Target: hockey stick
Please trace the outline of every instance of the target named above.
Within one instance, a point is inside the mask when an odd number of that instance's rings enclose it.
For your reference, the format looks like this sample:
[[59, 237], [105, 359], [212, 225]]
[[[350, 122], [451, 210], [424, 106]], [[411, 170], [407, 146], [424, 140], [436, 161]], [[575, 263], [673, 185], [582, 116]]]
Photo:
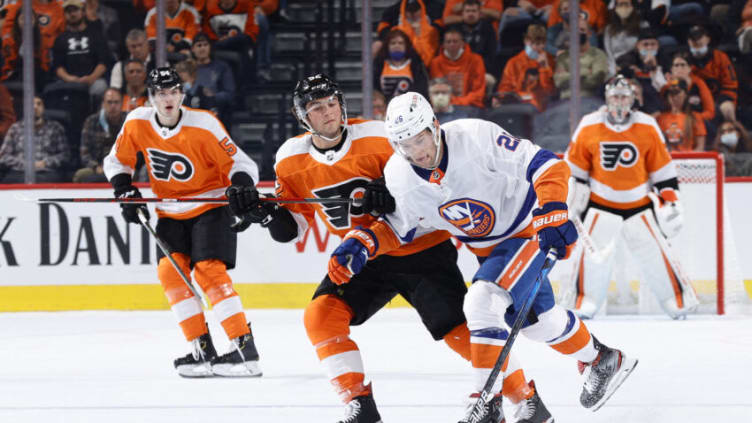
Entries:
[[[139, 204], [152, 203], [207, 203], [228, 204], [229, 200], [225, 197], [202, 198], [198, 197], [164, 198], [95, 198], [80, 197], [78, 198], [51, 198], [29, 199], [24, 201], [35, 201], [38, 203], [135, 203]], [[268, 198], [261, 197], [259, 200], [265, 202], [271, 202], [281, 204], [310, 203], [324, 203], [339, 204], [344, 203], [351, 204], [358, 201], [351, 198], [290, 198], [280, 199], [272, 197]]]
[[570, 215], [568, 220], [572, 221], [578, 233], [579, 237], [582, 241], [587, 252], [590, 258], [594, 263], [599, 264], [603, 263], [613, 250], [615, 245], [615, 239], [612, 239], [606, 247], [602, 249], [597, 248], [597, 246], [595, 242], [589, 234], [578, 215]]
[[485, 414], [485, 405], [495, 396], [492, 392], [493, 386], [510, 352], [512, 346], [524, 322], [544, 280], [556, 262], [556, 251], [551, 249], [547, 254], [540, 272], [535, 282], [531, 288], [526, 300], [515, 319], [505, 344], [501, 351], [497, 360], [489, 375], [485, 384], [472, 410], [468, 423], [479, 423]]
[[165, 244], [163, 242], [158, 236], [150, 224], [147, 217], [141, 209], [138, 209], [138, 215], [139, 219], [144, 227], [149, 231], [156, 241], [158, 246], [168, 260], [170, 261], [174, 268], [181, 277], [188, 288], [196, 297], [200, 299], [205, 308], [209, 307], [205, 298], [199, 294], [188, 278], [171, 255]]

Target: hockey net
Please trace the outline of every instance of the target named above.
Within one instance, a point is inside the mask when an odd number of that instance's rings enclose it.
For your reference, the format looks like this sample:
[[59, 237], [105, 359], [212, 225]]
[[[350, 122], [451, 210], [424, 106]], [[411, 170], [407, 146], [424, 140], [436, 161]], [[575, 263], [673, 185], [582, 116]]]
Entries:
[[[732, 230], [729, 223], [729, 215], [724, 199], [724, 169], [723, 156], [716, 153], [672, 153], [680, 184], [680, 197], [684, 210], [684, 223], [681, 233], [670, 241], [671, 247], [678, 258], [684, 273], [690, 280], [700, 301], [697, 313], [710, 314], [749, 313], [752, 308], [742, 277]], [[641, 275], [640, 265], [633, 262], [623, 241], [619, 240], [614, 251], [616, 255], [612, 279], [608, 294], [608, 302], [600, 313], [613, 314], [663, 314], [662, 310], [647, 286], [640, 283]]]

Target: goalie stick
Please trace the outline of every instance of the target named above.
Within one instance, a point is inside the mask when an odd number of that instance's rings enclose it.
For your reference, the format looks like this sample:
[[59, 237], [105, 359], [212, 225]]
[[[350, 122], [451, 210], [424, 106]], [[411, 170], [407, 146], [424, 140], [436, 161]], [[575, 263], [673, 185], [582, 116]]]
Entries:
[[176, 271], [193, 294], [200, 299], [204, 307], [208, 309], [208, 305], [206, 299], [201, 295], [198, 292], [172, 256], [167, 247], [157, 234], [150, 224], [146, 216], [143, 211], [139, 209], [138, 212], [138, 216], [141, 223], [150, 233], [154, 238], [158, 246], [165, 256], [173, 266]]
[[545, 279], [557, 260], [555, 250], [551, 249], [547, 254], [540, 272], [531, 288], [527, 298], [514, 321], [506, 342], [500, 353], [498, 358], [488, 377], [479, 397], [473, 407], [468, 423], [479, 423], [485, 414], [485, 405], [495, 396], [492, 392], [493, 386], [510, 352], [512, 346], [528, 314], [537, 295], [543, 280]]

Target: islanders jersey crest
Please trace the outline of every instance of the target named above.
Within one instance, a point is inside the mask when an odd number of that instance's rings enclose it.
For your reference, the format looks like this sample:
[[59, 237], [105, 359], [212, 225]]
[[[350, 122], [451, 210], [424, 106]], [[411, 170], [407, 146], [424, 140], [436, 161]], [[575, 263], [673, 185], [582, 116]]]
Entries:
[[477, 200], [466, 198], [453, 200], [439, 207], [439, 212], [443, 219], [444, 219], [471, 237], [483, 237], [490, 233], [495, 224], [495, 214], [491, 206], [485, 203]]

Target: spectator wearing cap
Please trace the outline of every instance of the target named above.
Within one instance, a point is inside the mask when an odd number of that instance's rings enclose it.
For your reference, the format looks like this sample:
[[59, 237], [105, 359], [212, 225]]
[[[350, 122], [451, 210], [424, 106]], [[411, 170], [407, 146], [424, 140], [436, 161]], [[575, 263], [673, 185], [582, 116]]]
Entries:
[[[670, 64], [670, 71], [667, 75], [667, 80], [676, 79], [682, 80], [686, 83], [688, 92], [688, 102], [691, 110], [698, 113], [708, 127], [715, 117], [715, 102], [711, 93], [705, 82], [699, 77], [691, 72], [691, 68], [689, 63], [690, 57], [689, 53], [685, 50], [676, 51], [671, 57]], [[666, 90], [669, 85], [665, 85], [661, 90]]]
[[659, 114], [657, 118], [658, 125], [664, 133], [669, 151], [704, 151], [707, 132], [702, 119], [699, 114], [690, 110], [688, 102], [688, 91], [686, 81], [678, 79], [672, 79], [668, 84], [665, 94], [667, 110]]
[[638, 39], [633, 50], [620, 56], [616, 61], [617, 72], [634, 79], [641, 85], [643, 94], [643, 106], [642, 111], [649, 114], [655, 114], [661, 111], [663, 102], [659, 91], [666, 83], [665, 74], [659, 58], [661, 45], [656, 31], [651, 28], [643, 28], [638, 35]]
[[116, 88], [124, 91], [123, 77], [125, 64], [129, 60], [136, 60], [140, 61], [144, 64], [147, 73], [155, 67], [154, 61], [150, 52], [150, 47], [147, 38], [146, 32], [142, 29], [135, 28], [129, 31], [126, 37], [125, 42], [126, 48], [129, 54], [128, 58], [117, 62], [111, 70], [110, 87]]
[[[579, 59], [580, 67], [580, 96], [585, 97], [601, 97], [599, 93], [603, 86], [608, 73], [608, 59], [604, 51], [590, 44], [591, 29], [584, 18], [579, 19], [579, 29], [580, 55]], [[570, 85], [570, 50], [568, 49], [556, 57], [556, 62], [554, 76], [555, 85], [559, 92], [561, 99], [568, 99], [572, 96]]]
[[99, 98], [107, 88], [107, 84], [103, 77], [109, 63], [110, 57], [102, 34], [88, 27], [84, 16], [82, 0], [65, 0], [62, 5], [66, 22], [66, 30], [56, 38], [53, 50], [53, 63], [52, 68], [56, 76], [62, 81], [72, 83], [82, 83], [88, 85], [90, 95]]
[[539, 111], [543, 111], [550, 98], [555, 94], [555, 87], [553, 77], [553, 70], [554, 58], [544, 50], [546, 35], [545, 27], [538, 24], [531, 24], [527, 29], [524, 39], [525, 46], [524, 50], [513, 57], [506, 64], [498, 89], [497, 95], [492, 101], [492, 106], [496, 107], [506, 102], [523, 102], [533, 104]]
[[[480, 20], [489, 22], [492, 26], [495, 34], [498, 29], [498, 25], [503, 11], [503, 0], [483, 0], [471, 1], [470, 3], [477, 3], [479, 9], [478, 11]], [[442, 19], [444, 25], [447, 26], [464, 23], [463, 10], [468, 0], [447, 0], [445, 3]]]
[[486, 89], [485, 72], [485, 66], [481, 57], [470, 50], [469, 46], [464, 40], [461, 30], [455, 27], [451, 27], [445, 32], [440, 54], [432, 61], [428, 71], [431, 78], [446, 77], [452, 87], [451, 103], [455, 106], [468, 107], [475, 113], [484, 108], [484, 100]]
[[692, 72], [704, 80], [708, 86], [716, 102], [720, 116], [717, 115], [717, 119], [721, 118], [732, 121], [736, 121], [736, 106], [738, 91], [738, 82], [733, 63], [725, 53], [709, 45], [711, 40], [707, 29], [701, 25], [695, 25], [689, 30], [688, 44], [691, 55], [690, 62]]
[[381, 48], [390, 29], [396, 27], [408, 35], [413, 46], [427, 68], [439, 49], [439, 29], [434, 22], [441, 19], [442, 8], [440, 4], [426, 0], [400, 0], [395, 4], [385, 9], [377, 28], [379, 39], [373, 43], [372, 50], [374, 57]]
[[214, 101], [218, 116], [222, 120], [226, 120], [233, 101], [236, 90], [236, 82], [232, 71], [229, 65], [223, 61], [213, 58], [212, 53], [213, 49], [209, 37], [202, 32], [196, 35], [191, 49], [197, 66], [196, 84], [201, 86], [214, 94]]

